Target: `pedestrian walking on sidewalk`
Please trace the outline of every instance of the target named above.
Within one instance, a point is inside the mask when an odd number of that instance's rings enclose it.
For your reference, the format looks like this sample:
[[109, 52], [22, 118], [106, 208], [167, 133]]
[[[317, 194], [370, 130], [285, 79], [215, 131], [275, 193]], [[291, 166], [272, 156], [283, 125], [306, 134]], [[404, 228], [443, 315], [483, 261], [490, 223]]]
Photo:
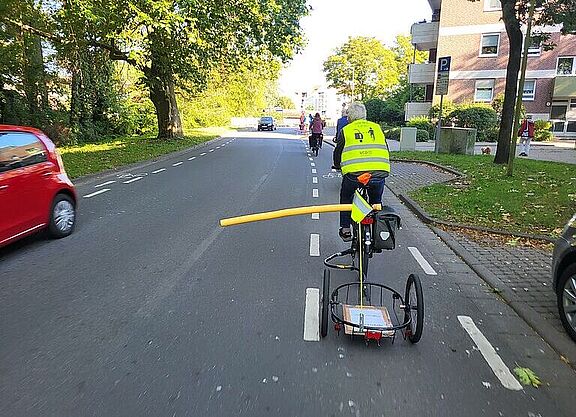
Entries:
[[531, 118], [531, 116], [527, 116], [527, 118], [523, 120], [517, 135], [520, 137], [520, 152], [519, 156], [523, 156], [525, 157], [529, 156], [530, 144], [534, 136], [535, 127], [534, 122]]

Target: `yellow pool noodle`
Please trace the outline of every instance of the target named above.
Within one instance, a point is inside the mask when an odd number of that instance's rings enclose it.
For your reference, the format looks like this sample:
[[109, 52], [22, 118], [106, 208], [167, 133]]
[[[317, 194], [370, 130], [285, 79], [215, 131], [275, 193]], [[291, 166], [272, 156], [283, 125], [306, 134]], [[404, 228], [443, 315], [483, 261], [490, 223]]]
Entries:
[[[310, 206], [290, 208], [267, 212], [257, 213], [224, 219], [220, 220], [220, 226], [224, 227], [247, 223], [274, 219], [292, 216], [316, 213], [351, 211], [352, 207], [352, 204], [332, 204], [330, 205], [326, 205]], [[372, 205], [375, 210], [381, 210], [381, 205], [379, 204]]]

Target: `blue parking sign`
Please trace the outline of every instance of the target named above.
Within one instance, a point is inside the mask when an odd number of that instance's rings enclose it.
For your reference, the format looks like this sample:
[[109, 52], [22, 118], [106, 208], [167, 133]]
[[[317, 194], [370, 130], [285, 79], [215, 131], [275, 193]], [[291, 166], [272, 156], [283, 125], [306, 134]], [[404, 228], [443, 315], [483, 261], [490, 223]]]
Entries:
[[438, 60], [438, 72], [450, 72], [451, 56], [447, 56], [449, 57], [440, 57]]

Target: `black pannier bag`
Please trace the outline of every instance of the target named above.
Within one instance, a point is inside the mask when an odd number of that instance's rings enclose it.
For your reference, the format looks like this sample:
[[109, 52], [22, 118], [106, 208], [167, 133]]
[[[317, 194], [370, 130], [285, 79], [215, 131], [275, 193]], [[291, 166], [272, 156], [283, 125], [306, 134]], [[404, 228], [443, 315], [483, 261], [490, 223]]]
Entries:
[[396, 238], [395, 233], [401, 226], [401, 219], [391, 206], [383, 206], [382, 209], [375, 214], [374, 231], [373, 235], [374, 237], [374, 249], [379, 251], [384, 250], [394, 250], [396, 243]]

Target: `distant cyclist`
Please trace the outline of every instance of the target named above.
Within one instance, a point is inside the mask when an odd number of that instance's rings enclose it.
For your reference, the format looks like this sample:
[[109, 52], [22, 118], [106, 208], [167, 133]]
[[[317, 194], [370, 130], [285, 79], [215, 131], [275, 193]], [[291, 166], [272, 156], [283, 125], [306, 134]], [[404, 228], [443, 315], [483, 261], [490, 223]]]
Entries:
[[316, 113], [310, 125], [311, 139], [311, 148], [313, 144], [317, 144], [320, 149], [322, 147], [322, 143], [324, 122], [321, 117], [319, 113]]
[[336, 129], [336, 133], [335, 137], [337, 138], [339, 134], [343, 127], [347, 125], [349, 123], [348, 116], [348, 109], [343, 107], [342, 112], [342, 117], [337, 120]]
[[[334, 167], [340, 169], [342, 173], [342, 182], [340, 194], [340, 204], [351, 204], [356, 189], [361, 185], [357, 178], [362, 174], [367, 172], [371, 173], [371, 178], [367, 186], [370, 204], [381, 204], [385, 181], [390, 172], [389, 149], [383, 133], [379, 125], [366, 120], [366, 108], [362, 103], [354, 102], [348, 107], [348, 117], [349, 123], [341, 129], [337, 137], [337, 143], [333, 155]], [[351, 215], [349, 211], [341, 211], [339, 235], [344, 241], [350, 241], [352, 237], [351, 228]]]

